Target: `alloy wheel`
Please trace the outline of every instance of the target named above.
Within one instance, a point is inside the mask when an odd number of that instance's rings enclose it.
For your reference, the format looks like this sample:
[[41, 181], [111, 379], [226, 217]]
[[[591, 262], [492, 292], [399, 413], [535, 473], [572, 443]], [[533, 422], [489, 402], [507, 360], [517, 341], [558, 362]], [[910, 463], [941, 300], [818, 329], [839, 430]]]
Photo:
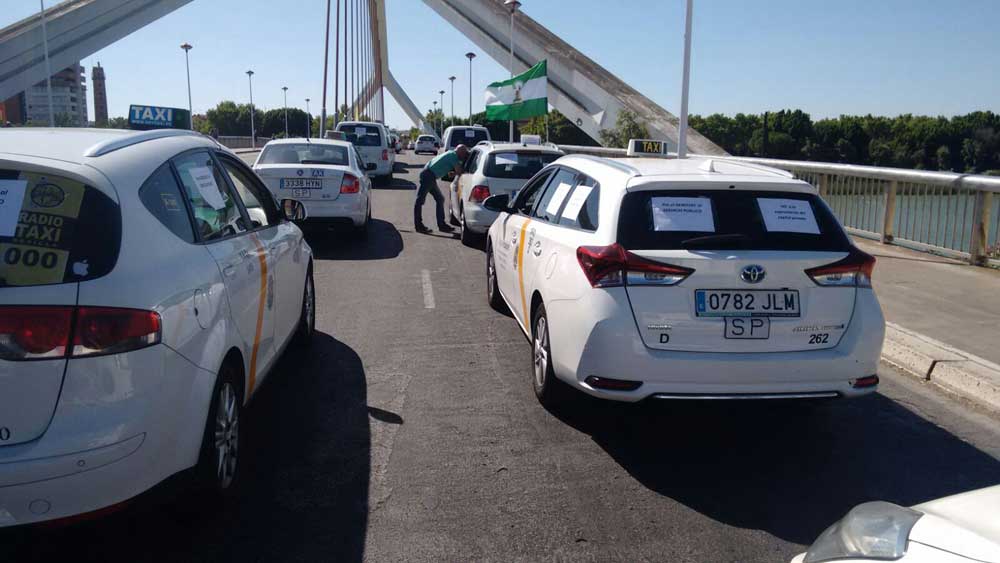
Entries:
[[220, 388], [217, 397], [215, 429], [216, 471], [217, 483], [220, 489], [227, 489], [232, 483], [235, 477], [238, 463], [239, 447], [239, 406], [236, 392], [231, 383], [225, 382]]

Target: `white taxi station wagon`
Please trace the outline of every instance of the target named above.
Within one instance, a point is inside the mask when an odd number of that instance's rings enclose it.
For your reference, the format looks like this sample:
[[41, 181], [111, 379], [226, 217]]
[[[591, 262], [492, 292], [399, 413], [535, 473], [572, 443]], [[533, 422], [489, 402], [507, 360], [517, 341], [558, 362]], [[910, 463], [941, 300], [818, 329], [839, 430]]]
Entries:
[[207, 137], [192, 132], [164, 130], [146, 132], [78, 129], [0, 129], [0, 448], [0, 527], [73, 516], [127, 501], [174, 474], [190, 468], [204, 489], [217, 493], [231, 490], [239, 474], [241, 410], [268, 376], [282, 352], [295, 338], [307, 344], [315, 327], [312, 251], [291, 219], [304, 219], [304, 208], [293, 199], [278, 204], [254, 173], [237, 157]]
[[781, 171], [732, 161], [652, 158], [610, 159], [578, 155], [560, 158], [530, 179], [512, 202], [507, 194], [488, 197], [483, 206], [501, 213], [488, 232], [487, 246], [487, 297], [494, 308], [508, 307], [532, 344], [534, 390], [544, 404], [558, 400], [563, 383], [602, 398], [633, 402], [649, 398], [680, 399], [816, 398], [852, 397], [872, 392], [878, 385], [876, 372], [884, 335], [884, 318], [870, 282], [875, 259], [855, 247], [814, 187]]

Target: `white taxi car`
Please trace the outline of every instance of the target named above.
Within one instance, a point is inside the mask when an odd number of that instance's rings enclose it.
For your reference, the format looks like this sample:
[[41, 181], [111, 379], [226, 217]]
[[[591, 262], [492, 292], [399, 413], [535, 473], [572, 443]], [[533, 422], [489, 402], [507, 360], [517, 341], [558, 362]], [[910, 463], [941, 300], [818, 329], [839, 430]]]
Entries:
[[648, 398], [805, 398], [852, 397], [872, 392], [878, 384], [876, 372], [884, 335], [884, 318], [870, 283], [875, 259], [857, 249], [813, 187], [778, 170], [720, 160], [682, 159], [609, 159], [568, 155], [542, 170], [510, 202], [507, 194], [489, 197], [483, 205], [501, 213], [489, 231], [487, 243], [488, 300], [496, 309], [506, 304], [533, 345], [533, 386], [543, 404], [555, 401], [563, 382], [597, 397], [632, 402]]
[[259, 155], [253, 167], [273, 195], [278, 199], [289, 198], [301, 201], [307, 211], [308, 218], [301, 226], [335, 226], [340, 225], [354, 227], [356, 234], [365, 234], [371, 218], [371, 181], [365, 172], [376, 169], [375, 163], [365, 163], [354, 145], [346, 141], [300, 138], [269, 141]]
[[388, 131], [383, 124], [375, 122], [351, 121], [343, 121], [337, 125], [336, 130], [344, 133], [348, 141], [354, 144], [365, 163], [376, 164], [374, 169], [366, 169], [380, 183], [384, 185], [392, 182], [395, 159], [395, 153], [391, 146]]
[[278, 205], [248, 166], [210, 138], [192, 132], [168, 130], [142, 132], [92, 129], [1, 129], [0, 134], [0, 350], [0, 527], [57, 519], [98, 510], [130, 499], [174, 474], [192, 467], [204, 486], [217, 493], [230, 489], [239, 476], [241, 409], [267, 379], [280, 355], [296, 337], [307, 344], [316, 323], [311, 250], [290, 218], [300, 218], [304, 210], [295, 200]]
[[497, 217], [497, 213], [483, 207], [482, 202], [491, 195], [506, 194], [512, 197], [537, 172], [564, 154], [554, 145], [532, 145], [486, 142], [473, 146], [464, 165], [465, 173], [451, 183], [450, 212], [453, 222], [461, 227], [461, 236], [463, 243], [470, 244], [482, 238]]
[[899, 561], [903, 563], [1000, 563], [1000, 484], [930, 501], [908, 508], [882, 501], [864, 503], [854, 508], [843, 518], [822, 533], [806, 552], [795, 557], [791, 563], [862, 563], [874, 561]]
[[432, 154], [437, 154], [440, 144], [434, 136], [430, 135], [419, 135], [414, 146], [414, 153], [417, 154], [425, 153]]

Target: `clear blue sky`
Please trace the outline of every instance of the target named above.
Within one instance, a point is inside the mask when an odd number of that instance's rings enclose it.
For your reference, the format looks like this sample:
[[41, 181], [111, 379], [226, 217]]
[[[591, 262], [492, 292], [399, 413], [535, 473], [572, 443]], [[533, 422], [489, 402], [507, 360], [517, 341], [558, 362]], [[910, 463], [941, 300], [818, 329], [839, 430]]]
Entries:
[[[950, 116], [976, 110], [1000, 111], [1000, 0], [842, 0], [835, 2], [816, 0], [695, 0], [691, 97], [691, 113], [732, 113], [799, 108], [817, 117], [867, 113], [891, 115], [912, 113]], [[98, 61], [106, 68], [111, 116], [124, 116], [130, 102], [187, 107], [183, 54], [178, 45], [190, 41], [194, 108], [199, 114], [223, 99], [248, 100], [247, 68], [254, 69], [254, 101], [264, 109], [282, 106], [282, 86], [288, 86], [289, 105], [304, 108], [308, 96], [313, 113], [319, 112], [322, 83], [322, 56], [325, 3], [321, 0], [197, 0], [82, 61], [89, 68]], [[670, 111], [679, 111], [684, 0], [523, 0], [523, 11]], [[419, 0], [387, 0], [390, 66], [397, 78], [422, 111], [430, 108], [440, 89], [447, 90], [445, 106], [450, 107], [449, 75], [456, 75], [455, 113], [468, 112], [468, 63], [463, 53], [480, 50]], [[504, 68], [482, 55], [474, 61], [474, 110], [482, 111], [484, 85], [507, 75]], [[37, 0], [4, 0], [2, 27], [37, 10]], [[410, 127], [405, 114], [387, 97], [387, 122], [394, 127]], [[328, 107], [333, 107], [332, 59]]]

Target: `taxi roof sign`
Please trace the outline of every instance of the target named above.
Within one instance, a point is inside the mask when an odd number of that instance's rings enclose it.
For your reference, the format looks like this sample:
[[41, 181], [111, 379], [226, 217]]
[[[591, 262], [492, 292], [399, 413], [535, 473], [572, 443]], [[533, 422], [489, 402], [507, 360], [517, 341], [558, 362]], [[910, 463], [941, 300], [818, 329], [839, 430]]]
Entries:
[[189, 129], [190, 117], [188, 110], [176, 108], [131, 104], [129, 112], [128, 121], [130, 129], [137, 130], [164, 129]]
[[631, 157], [640, 156], [666, 156], [671, 149], [676, 150], [676, 145], [672, 144], [668, 141], [663, 140], [641, 139], [630, 139], [627, 151], [627, 156]]

